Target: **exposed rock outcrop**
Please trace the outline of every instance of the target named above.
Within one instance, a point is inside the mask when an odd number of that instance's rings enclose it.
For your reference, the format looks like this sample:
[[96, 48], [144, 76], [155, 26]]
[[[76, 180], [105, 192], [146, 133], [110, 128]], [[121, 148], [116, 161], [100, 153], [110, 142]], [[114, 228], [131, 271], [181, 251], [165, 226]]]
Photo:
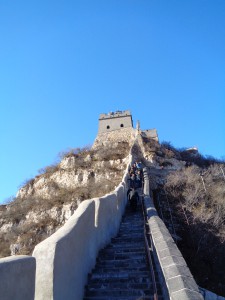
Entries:
[[130, 145], [125, 142], [118, 142], [118, 141], [102, 148], [94, 149], [75, 150], [65, 154], [63, 158], [59, 164], [47, 167], [42, 170], [40, 174], [28, 182], [18, 191], [17, 196], [11, 203], [1, 209], [0, 220], [0, 234], [3, 240], [0, 247], [0, 256], [19, 254], [30, 254], [36, 244], [53, 233], [59, 228], [71, 217], [81, 201], [91, 198], [105, 195], [111, 191], [117, 186], [121, 179], [128, 162], [128, 156], [130, 149]]

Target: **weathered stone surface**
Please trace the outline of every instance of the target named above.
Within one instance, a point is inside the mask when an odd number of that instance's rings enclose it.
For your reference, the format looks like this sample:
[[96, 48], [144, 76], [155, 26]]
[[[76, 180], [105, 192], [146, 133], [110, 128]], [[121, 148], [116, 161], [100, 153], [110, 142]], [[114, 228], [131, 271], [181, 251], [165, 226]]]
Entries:
[[185, 288], [185, 289], [174, 292], [171, 295], [171, 300], [203, 300], [203, 298], [201, 294], [198, 293], [200, 292], [196, 292]]
[[167, 267], [171, 265], [181, 265], [186, 266], [186, 263], [183, 257], [181, 256], [168, 256], [164, 258], [163, 258], [160, 260], [162, 268], [163, 267]]
[[120, 141], [125, 141], [129, 143], [131, 145], [133, 142], [135, 137], [136, 131], [136, 130], [131, 127], [130, 128], [126, 128], [109, 132], [107, 133], [102, 133], [97, 136], [93, 145], [93, 149], [104, 146], [110, 143], [114, 143]]
[[6, 300], [10, 300], [14, 299], [19, 300], [30, 300], [34, 299], [35, 281], [35, 273], [36, 265], [34, 257], [22, 256], [18, 256], [8, 257], [0, 259], [0, 298]]
[[160, 248], [158, 251], [159, 252], [157, 252], [160, 259], [167, 257], [174, 256], [178, 256], [182, 257], [181, 253], [180, 252], [177, 248], [177, 247], [173, 248], [168, 248], [161, 251], [160, 252]]
[[199, 291], [198, 287], [193, 278], [194, 277], [190, 277], [179, 275], [177, 276], [166, 280], [168, 287], [170, 293], [174, 293], [173, 292], [185, 289], [188, 289], [194, 291], [199, 292]]
[[164, 275], [166, 279], [169, 279], [178, 276], [184, 276], [191, 277], [193, 280], [193, 277], [188, 267], [187, 266], [175, 265], [169, 265], [171, 266], [163, 267], [163, 269]]
[[170, 249], [175, 246], [175, 244], [173, 240], [166, 241], [160, 240], [158, 240], [156, 246], [157, 244], [157, 249], [161, 249], [159, 250], [162, 251], [166, 249]]

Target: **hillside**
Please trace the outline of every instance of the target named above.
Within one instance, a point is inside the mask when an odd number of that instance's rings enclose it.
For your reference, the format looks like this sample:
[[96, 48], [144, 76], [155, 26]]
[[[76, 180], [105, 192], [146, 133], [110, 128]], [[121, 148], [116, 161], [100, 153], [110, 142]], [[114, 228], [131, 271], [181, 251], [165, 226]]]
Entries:
[[1, 240], [0, 249], [0, 257], [17, 254], [32, 254], [34, 246], [52, 234], [65, 223], [74, 212], [81, 201], [92, 198], [102, 196], [112, 191], [118, 185], [122, 178], [127, 164], [130, 147], [127, 142], [116, 142], [102, 148], [90, 149], [89, 148], [79, 149], [74, 149], [68, 153], [64, 153], [62, 160], [59, 164], [48, 166], [41, 170], [39, 175], [27, 182], [18, 192], [17, 196], [11, 203], [1, 206], [0, 217], [0, 236]]
[[[224, 253], [225, 249], [225, 180], [224, 176], [225, 164], [210, 157], [203, 157], [195, 148], [187, 149], [176, 149], [169, 143], [159, 143], [153, 139], [146, 137], [140, 133], [135, 140], [132, 150], [138, 160], [148, 167], [153, 200], [160, 216], [169, 228], [193, 275], [200, 286], [219, 294], [225, 296], [225, 270], [221, 266], [225, 265]], [[35, 245], [52, 234], [65, 223], [74, 212], [81, 201], [95, 197], [103, 196], [113, 190], [121, 180], [128, 162], [128, 157], [134, 139], [127, 135], [126, 141], [122, 141], [124, 137], [116, 142], [115, 134], [110, 133], [111, 139], [97, 139], [93, 148], [76, 149], [64, 154], [60, 163], [45, 168], [34, 178], [28, 182], [20, 189], [16, 198], [10, 203], [5, 206], [1, 206], [0, 217], [1, 228], [0, 233], [2, 242], [0, 248], [0, 256], [4, 256], [16, 254], [31, 254]], [[169, 205], [169, 219], [167, 219], [168, 211], [163, 203], [164, 197]]]
[[[176, 149], [169, 143], [164, 143], [158, 145], [143, 139], [146, 155], [154, 150], [154, 164], [149, 164], [149, 172], [152, 184], [153, 198], [159, 214], [164, 220], [169, 229], [174, 235], [178, 246], [199, 286], [203, 287], [225, 297], [225, 269], [221, 266], [225, 266], [225, 178], [224, 176], [225, 164], [211, 157], [205, 157], [198, 153], [197, 149]], [[166, 207], [169, 203], [169, 211], [164, 207], [163, 198], [166, 198]]]

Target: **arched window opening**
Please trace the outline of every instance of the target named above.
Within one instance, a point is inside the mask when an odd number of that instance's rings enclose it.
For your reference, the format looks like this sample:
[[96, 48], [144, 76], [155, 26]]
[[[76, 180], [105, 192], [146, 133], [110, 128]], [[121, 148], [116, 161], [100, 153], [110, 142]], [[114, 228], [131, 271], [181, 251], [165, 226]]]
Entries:
[[110, 129], [110, 127], [111, 126], [107, 125], [107, 129]]
[[121, 124], [120, 127], [124, 127], [124, 124]]

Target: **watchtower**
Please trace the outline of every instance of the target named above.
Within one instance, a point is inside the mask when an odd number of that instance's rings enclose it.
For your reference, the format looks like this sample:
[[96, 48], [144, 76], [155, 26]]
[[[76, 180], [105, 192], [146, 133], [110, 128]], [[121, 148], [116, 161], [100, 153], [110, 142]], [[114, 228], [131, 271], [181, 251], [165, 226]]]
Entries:
[[127, 111], [121, 111], [111, 112], [107, 114], [100, 114], [99, 121], [99, 125], [98, 134], [100, 134], [117, 130], [125, 128], [133, 128], [133, 123], [132, 116], [129, 110], [125, 110]]

